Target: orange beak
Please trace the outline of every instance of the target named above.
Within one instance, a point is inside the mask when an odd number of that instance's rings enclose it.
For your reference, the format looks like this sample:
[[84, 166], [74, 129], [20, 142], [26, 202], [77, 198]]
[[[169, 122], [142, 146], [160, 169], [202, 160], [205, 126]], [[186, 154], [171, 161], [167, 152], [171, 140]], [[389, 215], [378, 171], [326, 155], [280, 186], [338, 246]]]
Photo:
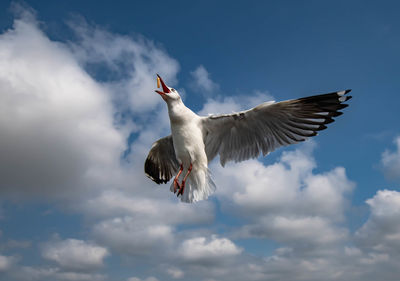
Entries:
[[170, 92], [169, 88], [167, 86], [159, 75], [157, 73], [157, 78], [159, 82], [160, 82], [163, 89], [163, 93], [162, 91], [155, 90], [155, 92], [159, 94], [164, 98], [164, 96], [165, 94]]

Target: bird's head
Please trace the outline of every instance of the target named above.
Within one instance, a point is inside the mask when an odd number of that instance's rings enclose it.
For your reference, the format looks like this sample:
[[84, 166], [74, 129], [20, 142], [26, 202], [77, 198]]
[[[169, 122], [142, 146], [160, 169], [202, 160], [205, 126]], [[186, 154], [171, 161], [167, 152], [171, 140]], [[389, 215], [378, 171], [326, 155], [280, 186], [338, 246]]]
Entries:
[[159, 89], [161, 85], [163, 91], [155, 90], [155, 92], [159, 94], [167, 103], [176, 100], [180, 100], [181, 98], [177, 90], [173, 88], [168, 87], [164, 82], [161, 77], [157, 74], [157, 86]]

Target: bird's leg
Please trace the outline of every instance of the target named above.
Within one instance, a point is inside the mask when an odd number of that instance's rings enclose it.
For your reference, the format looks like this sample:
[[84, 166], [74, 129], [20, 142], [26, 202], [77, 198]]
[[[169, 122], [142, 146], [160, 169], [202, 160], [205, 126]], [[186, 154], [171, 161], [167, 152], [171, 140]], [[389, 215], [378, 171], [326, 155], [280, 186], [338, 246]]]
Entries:
[[192, 169], [192, 163], [190, 163], [190, 165], [188, 169], [187, 173], [184, 178], [182, 182], [179, 190], [177, 195], [178, 197], [181, 193], [182, 196], [184, 191], [185, 185], [186, 180], [190, 173]]
[[179, 187], [180, 189], [180, 186], [178, 180], [179, 177], [183, 170], [183, 166], [181, 163], [180, 168], [180, 169], [178, 173], [174, 179], [174, 192], [175, 194], [178, 188]]

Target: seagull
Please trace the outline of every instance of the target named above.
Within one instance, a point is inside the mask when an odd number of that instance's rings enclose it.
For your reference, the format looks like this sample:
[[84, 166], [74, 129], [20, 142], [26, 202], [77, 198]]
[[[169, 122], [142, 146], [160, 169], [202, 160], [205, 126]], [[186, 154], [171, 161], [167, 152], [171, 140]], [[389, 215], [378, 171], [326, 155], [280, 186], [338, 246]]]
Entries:
[[343, 114], [339, 111], [349, 105], [344, 103], [352, 97], [345, 94], [352, 90], [346, 90], [278, 102], [265, 102], [253, 108], [235, 113], [218, 115], [200, 116], [184, 105], [177, 90], [166, 85], [161, 77], [157, 73], [157, 86], [163, 90], [155, 90], [167, 104], [171, 130], [171, 135], [162, 138], [153, 143], [144, 165], [145, 174], [157, 184], [166, 183], [174, 177], [169, 189], [185, 202], [190, 203], [207, 199], [216, 189], [207, 164], [219, 154], [221, 166], [230, 161], [238, 162], [257, 157], [261, 154], [265, 156], [279, 147], [297, 143], [317, 135], [317, 132], [327, 128], [327, 124], [334, 122], [333, 118]]

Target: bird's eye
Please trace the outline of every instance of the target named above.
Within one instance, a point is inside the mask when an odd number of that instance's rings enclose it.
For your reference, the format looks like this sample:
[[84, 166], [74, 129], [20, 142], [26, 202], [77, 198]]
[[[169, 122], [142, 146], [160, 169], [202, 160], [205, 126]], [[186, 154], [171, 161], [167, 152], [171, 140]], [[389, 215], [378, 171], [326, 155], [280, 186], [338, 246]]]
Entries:
[[175, 92], [175, 89], [173, 88], [171, 88], [171, 91]]

